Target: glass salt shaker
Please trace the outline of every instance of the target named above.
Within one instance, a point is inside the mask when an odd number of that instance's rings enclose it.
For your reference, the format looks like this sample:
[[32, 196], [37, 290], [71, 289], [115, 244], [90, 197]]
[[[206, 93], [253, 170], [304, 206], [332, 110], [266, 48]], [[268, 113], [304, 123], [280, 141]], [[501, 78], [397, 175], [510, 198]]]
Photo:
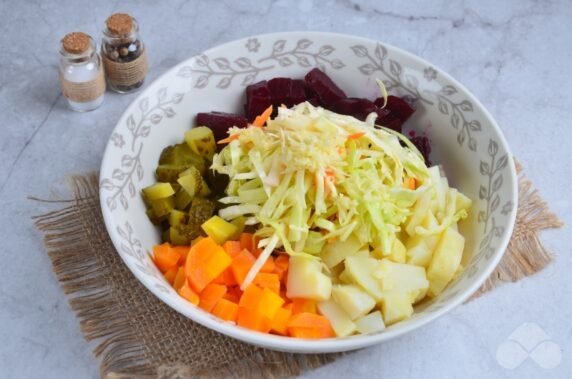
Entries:
[[125, 13], [115, 13], [106, 20], [106, 26], [103, 32], [103, 37], [101, 49], [101, 53], [104, 65], [109, 88], [119, 93], [128, 93], [137, 90], [144, 84], [144, 80], [148, 69], [147, 64], [146, 51], [139, 34], [139, 27], [136, 19]]
[[60, 42], [60, 58], [59, 73], [61, 86], [63, 95], [67, 100], [69, 108], [75, 111], [81, 112], [85, 112], [93, 110], [97, 108], [102, 104], [106, 87], [104, 74], [101, 60], [97, 52], [94, 40], [87, 34], [80, 32], [74, 32], [66, 35]]

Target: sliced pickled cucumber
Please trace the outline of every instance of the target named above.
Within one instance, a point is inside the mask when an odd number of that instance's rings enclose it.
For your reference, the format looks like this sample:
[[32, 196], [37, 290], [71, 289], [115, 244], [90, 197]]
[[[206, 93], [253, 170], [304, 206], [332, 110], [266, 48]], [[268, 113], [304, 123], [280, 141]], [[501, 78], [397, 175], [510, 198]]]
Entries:
[[149, 201], [149, 204], [153, 211], [156, 217], [160, 218], [164, 216], [168, 216], [170, 212], [174, 209], [175, 204], [174, 200], [174, 196], [166, 197]]
[[200, 198], [194, 198], [191, 203], [191, 207], [189, 213], [189, 225], [192, 223], [197, 223], [199, 227], [203, 223], [209, 219], [213, 215], [215, 208], [215, 203], [211, 200]]
[[209, 127], [200, 126], [191, 129], [185, 133], [185, 141], [192, 151], [200, 156], [204, 157], [211, 161], [216, 150], [216, 144], [214, 136], [212, 131]]
[[240, 216], [229, 222], [232, 224], [237, 228], [236, 232], [229, 238], [232, 240], [237, 240], [240, 236], [241, 233], [243, 233], [245, 226], [246, 219], [242, 216]]
[[188, 216], [188, 214], [182, 211], [175, 209], [174, 209], [170, 212], [169, 217], [169, 225], [172, 227], [177, 227], [183, 224], [186, 224]]
[[207, 165], [203, 157], [193, 152], [189, 146], [185, 142], [180, 144], [174, 145], [166, 147], [162, 152], [159, 159], [159, 165], [167, 165], [182, 166], [186, 167], [193, 166], [199, 170], [202, 174], [206, 172]]
[[156, 172], [156, 177], [159, 182], [165, 182], [176, 183], [180, 173], [186, 170], [189, 166], [182, 165], [166, 164], [162, 164], [157, 167]]
[[186, 210], [191, 203], [191, 202], [193, 198], [182, 188], [180, 188], [177, 192], [175, 196], [175, 208], [182, 211]]
[[169, 229], [166, 229], [162, 231], [162, 242], [171, 242], [169, 231]]
[[170, 183], [157, 183], [147, 187], [142, 190], [144, 196], [146, 200], [150, 202], [154, 200], [160, 199], [167, 198], [175, 194], [174, 190]]
[[177, 181], [180, 186], [192, 197], [198, 196], [205, 197], [209, 195], [210, 191], [200, 172], [194, 167], [190, 167], [190, 168], [181, 173], [179, 178]]
[[188, 245], [190, 244], [190, 240], [185, 234], [181, 233], [180, 228], [171, 226], [168, 230], [170, 242], [174, 244], [175, 245]]
[[152, 208], [148, 208], [146, 211], [146, 213], [151, 222], [155, 225], [160, 225], [161, 223], [164, 219], [164, 217], [160, 217], [156, 216]]

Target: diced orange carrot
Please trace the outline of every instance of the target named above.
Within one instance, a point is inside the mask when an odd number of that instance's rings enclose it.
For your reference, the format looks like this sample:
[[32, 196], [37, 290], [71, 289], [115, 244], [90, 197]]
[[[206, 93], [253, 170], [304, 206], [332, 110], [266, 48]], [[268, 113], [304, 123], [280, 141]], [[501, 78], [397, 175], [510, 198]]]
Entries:
[[191, 247], [185, 265], [185, 273], [190, 284], [195, 291], [200, 293], [210, 282], [220, 275], [223, 271], [229, 267], [232, 261], [231, 257], [226, 253], [222, 247], [217, 244], [210, 238], [204, 238]]
[[230, 266], [237, 283], [242, 285], [243, 281], [250, 270], [256, 259], [247, 249], [243, 249], [240, 253], [233, 258]]
[[290, 310], [292, 313], [293, 308], [293, 304], [291, 301], [289, 304], [288, 302], [285, 306], [284, 304], [284, 308]]
[[254, 277], [253, 283], [257, 285], [261, 288], [267, 288], [279, 295], [280, 291], [280, 282], [278, 274], [260, 272]]
[[324, 316], [310, 313], [299, 313], [290, 317], [287, 326], [288, 334], [293, 337], [302, 338], [327, 338], [334, 337], [335, 335], [330, 323]]
[[228, 255], [232, 257], [234, 257], [239, 254], [242, 250], [241, 244], [240, 241], [227, 241], [223, 244], [223, 248]]
[[250, 310], [255, 310], [258, 305], [263, 291], [257, 285], [251, 284], [246, 289], [243, 293], [240, 299], [239, 306], [242, 308], [246, 308]]
[[417, 182], [415, 178], [411, 177], [410, 177], [407, 184], [407, 188], [411, 190], [415, 190], [416, 188]]
[[293, 315], [303, 313], [313, 313], [313, 314], [317, 313], [316, 301], [315, 300], [299, 298], [295, 298], [291, 300], [293, 305], [292, 312]]
[[243, 293], [238, 286], [228, 288], [226, 294], [222, 297], [238, 304]]
[[224, 144], [229, 143], [239, 138], [240, 134], [240, 132], [233, 134], [226, 138], [222, 139], [217, 142], [217, 144]]
[[178, 269], [177, 267], [173, 267], [165, 272], [164, 275], [165, 278], [169, 284], [173, 285], [175, 278], [177, 274]]
[[234, 286], [238, 284], [231, 269], [227, 268], [226, 270], [221, 273], [218, 277], [214, 279], [212, 283], [218, 284], [222, 284], [228, 286]]
[[237, 325], [253, 330], [265, 333], [269, 332], [271, 328], [271, 320], [264, 317], [252, 310], [239, 306], [237, 318]]
[[173, 246], [172, 249], [177, 252], [180, 256], [180, 258], [178, 264], [180, 265], [184, 265], [189, 251], [190, 251], [190, 246]]
[[257, 116], [252, 124], [253, 126], [258, 127], [262, 127], [270, 117], [273, 111], [273, 107], [271, 104], [261, 115]]
[[281, 281], [286, 279], [286, 274], [288, 269], [289, 259], [288, 255], [284, 254], [280, 254], [274, 261], [274, 272], [278, 274]]
[[267, 288], [264, 288], [260, 296], [258, 304], [255, 309], [255, 312], [262, 317], [272, 320], [276, 314], [276, 313], [284, 303], [284, 300], [276, 293]]
[[275, 267], [275, 265], [274, 258], [271, 256], [270, 255], [264, 263], [260, 270], [260, 272], [270, 273], [274, 273]]
[[190, 285], [189, 285], [188, 281], [185, 281], [182, 287], [177, 290], [180, 296], [181, 296], [193, 304], [198, 305], [199, 303], [199, 297], [197, 293], [191, 289]]
[[180, 256], [176, 251], [174, 251], [168, 243], [164, 243], [160, 245], [155, 245], [153, 249], [154, 261], [156, 265], [163, 274], [170, 269], [177, 266]]
[[355, 133], [348, 135], [347, 140], [351, 140], [358, 139], [365, 135], [365, 132], [359, 132]]
[[287, 328], [288, 322], [291, 316], [291, 310], [283, 307], [278, 309], [271, 323], [271, 330], [281, 335], [287, 335]]
[[246, 249], [250, 252], [252, 252], [254, 245], [254, 235], [251, 233], [242, 233], [240, 236], [239, 242], [240, 242], [242, 249]]
[[183, 286], [186, 281], [186, 277], [184, 267], [179, 267], [176, 274], [173, 284], [173, 287], [177, 290]]
[[235, 302], [222, 298], [216, 304], [212, 310], [211, 313], [216, 316], [226, 321], [236, 321], [237, 317], [238, 310], [238, 306]]
[[223, 298], [224, 295], [227, 291], [227, 287], [223, 285], [210, 283], [205, 288], [199, 295], [200, 300], [199, 307], [210, 313], [219, 300]]

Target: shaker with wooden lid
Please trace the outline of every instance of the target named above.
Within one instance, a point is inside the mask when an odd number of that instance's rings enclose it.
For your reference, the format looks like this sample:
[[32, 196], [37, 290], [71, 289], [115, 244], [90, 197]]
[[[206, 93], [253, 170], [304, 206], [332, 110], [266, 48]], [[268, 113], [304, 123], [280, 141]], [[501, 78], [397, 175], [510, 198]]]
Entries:
[[124, 13], [115, 13], [106, 20], [102, 43], [101, 52], [108, 84], [109, 88], [119, 93], [128, 93], [137, 90], [144, 84], [144, 80], [148, 69], [146, 55], [145, 47], [139, 36], [139, 28], [136, 19], [129, 15]]
[[94, 110], [102, 104], [106, 87], [103, 69], [101, 61], [96, 49], [94, 41], [89, 35], [81, 32], [74, 32], [66, 35], [60, 42], [60, 63], [59, 68], [60, 80], [63, 96], [67, 99], [68, 105], [72, 110], [82, 112]]

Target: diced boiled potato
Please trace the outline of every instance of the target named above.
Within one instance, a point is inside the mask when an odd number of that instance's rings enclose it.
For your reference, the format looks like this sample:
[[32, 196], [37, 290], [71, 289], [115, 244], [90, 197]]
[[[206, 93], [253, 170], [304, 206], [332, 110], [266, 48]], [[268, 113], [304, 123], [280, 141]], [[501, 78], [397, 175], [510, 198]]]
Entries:
[[406, 262], [407, 250], [404, 244], [397, 238], [395, 238], [393, 243], [392, 245], [392, 249], [391, 254], [387, 257], [391, 260], [398, 263], [404, 263]]
[[[416, 235], [411, 237], [407, 240], [405, 245], [407, 250], [407, 263], [425, 267], [427, 267], [430, 262], [432, 254], [439, 240], [440, 235], [430, 235], [428, 236]], [[424, 227], [426, 229], [430, 229], [438, 226], [438, 221], [430, 210], [420, 226]]]
[[388, 292], [384, 294], [382, 304], [382, 311], [384, 320], [386, 325], [390, 325], [408, 318], [413, 314], [413, 309], [410, 296], [407, 292]]
[[439, 235], [425, 236], [416, 235], [415, 237], [412, 237], [407, 240], [405, 245], [407, 249], [406, 258], [407, 263], [419, 266], [426, 267], [429, 265], [434, 250], [439, 240]]
[[357, 237], [352, 235], [344, 241], [340, 241], [338, 240], [332, 243], [327, 244], [324, 248], [321, 257], [326, 266], [331, 268], [342, 262], [346, 257], [353, 255], [359, 251], [362, 246]]
[[329, 299], [331, 294], [332, 283], [330, 278], [321, 272], [321, 266], [320, 262], [309, 257], [301, 256], [291, 256], [289, 260], [289, 265], [287, 281], [287, 297], [292, 298], [299, 298], [312, 299], [318, 301], [323, 301]]
[[317, 304], [318, 309], [321, 314], [328, 319], [335, 333], [339, 337], [344, 337], [350, 335], [355, 332], [356, 326], [349, 317], [339, 305], [329, 299], [328, 301], [322, 301]]
[[356, 328], [359, 333], [364, 334], [376, 333], [385, 329], [385, 326], [382, 315], [380, 311], [375, 311], [371, 313], [364, 316], [360, 318], [355, 321]]
[[333, 283], [339, 283], [340, 281], [339, 277], [341, 275], [345, 268], [342, 263], [328, 269], [327, 274], [332, 280]]
[[349, 284], [343, 285], [336, 285], [332, 287], [332, 298], [334, 302], [341, 306], [350, 318], [354, 320], [370, 312], [375, 307], [376, 303], [374, 299], [366, 292], [357, 285]]
[[424, 268], [418, 266], [393, 262], [387, 259], [383, 259], [380, 264], [380, 267], [374, 272], [374, 276], [380, 279], [383, 292], [397, 291], [400, 292], [406, 292], [410, 294], [411, 300], [414, 303], [424, 298], [427, 292], [429, 285]]
[[464, 237], [452, 228], [447, 228], [443, 233], [435, 250], [431, 261], [427, 271], [427, 277], [430, 283], [428, 292], [429, 296], [434, 297], [441, 293], [446, 286], [452, 279], [460, 264], [463, 252], [465, 240]]
[[338, 278], [342, 283], [348, 284], [352, 284], [353, 282], [352, 276], [348, 274], [347, 270], [344, 269], [339, 275]]
[[472, 203], [472, 200], [463, 194], [459, 191], [457, 191], [456, 198], [456, 209], [458, 210], [463, 209], [467, 209], [467, 210], [471, 207]]
[[381, 300], [383, 296], [383, 293], [380, 281], [373, 277], [373, 273], [379, 266], [379, 261], [370, 257], [364, 257], [350, 256], [345, 259], [345, 272], [350, 279], [351, 277], [351, 282], [358, 284], [370, 294], [377, 302]]
[[454, 230], [457, 231], [458, 231], [458, 223], [456, 222], [454, 223], [452, 223], [449, 227]]
[[441, 176], [440, 170], [439, 166], [434, 166], [429, 168], [429, 173], [435, 190], [435, 194], [436, 198], [432, 205], [433, 205], [432, 211], [436, 214], [443, 211], [445, 208], [445, 203], [446, 193], [448, 189], [448, 184]]
[[432, 192], [427, 189], [420, 197], [415, 204], [412, 215], [409, 218], [405, 227], [406, 232], [411, 236], [415, 235], [415, 228], [422, 223], [430, 209], [431, 200]]
[[221, 245], [232, 237], [237, 231], [237, 227], [231, 223], [226, 221], [218, 216], [213, 216], [200, 226], [210, 238], [211, 237], [217, 244]]

